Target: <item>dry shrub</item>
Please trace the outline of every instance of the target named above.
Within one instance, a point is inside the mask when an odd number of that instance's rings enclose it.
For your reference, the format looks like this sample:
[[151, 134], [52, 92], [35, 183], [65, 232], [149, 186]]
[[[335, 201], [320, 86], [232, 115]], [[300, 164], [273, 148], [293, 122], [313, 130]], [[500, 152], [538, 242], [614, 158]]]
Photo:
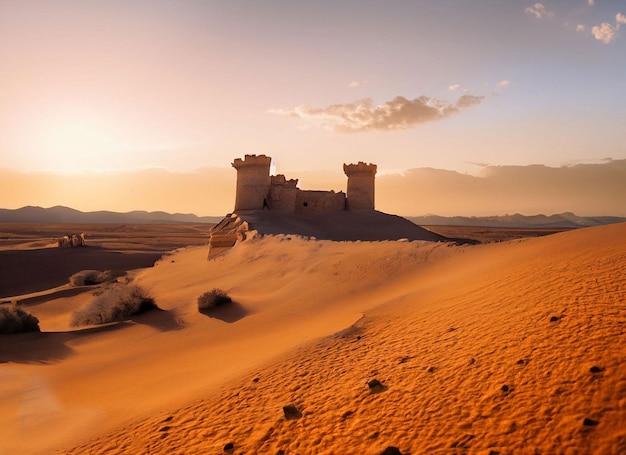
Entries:
[[71, 323], [74, 327], [86, 325], [101, 324], [126, 320], [132, 316], [143, 313], [150, 310], [158, 308], [153, 297], [141, 287], [135, 285], [129, 286], [118, 285], [110, 288], [95, 297], [87, 304], [73, 313]]
[[12, 333], [33, 332], [38, 332], [40, 331], [38, 318], [25, 311], [13, 304], [9, 305], [0, 305], [0, 333], [8, 334]]
[[217, 288], [215, 288], [210, 291], [206, 292], [199, 297], [198, 296], [197, 302], [199, 311], [209, 310], [232, 302], [232, 299], [225, 292]]
[[113, 272], [109, 271], [87, 270], [83, 270], [74, 274], [69, 278], [69, 282], [71, 286], [82, 286], [93, 285], [111, 281], [117, 277]]

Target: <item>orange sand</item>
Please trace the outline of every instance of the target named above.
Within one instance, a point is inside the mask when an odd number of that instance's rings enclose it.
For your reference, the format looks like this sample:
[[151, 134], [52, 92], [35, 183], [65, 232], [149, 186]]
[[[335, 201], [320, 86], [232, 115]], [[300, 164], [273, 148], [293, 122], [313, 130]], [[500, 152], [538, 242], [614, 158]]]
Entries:
[[[28, 305], [46, 334], [0, 335], [0, 388], [0, 453], [145, 454], [222, 453], [226, 443], [233, 443], [234, 453], [337, 454], [378, 454], [387, 446], [397, 446], [402, 453], [582, 453], [626, 453], [626, 224], [574, 231], [540, 238], [477, 246], [422, 242], [338, 242], [306, 240], [288, 236], [270, 236], [245, 241], [223, 256], [206, 262], [206, 247], [190, 247], [164, 257], [155, 267], [136, 273], [135, 281], [151, 290], [163, 311], [139, 316], [129, 323], [71, 331], [68, 325], [70, 311], [91, 298], [88, 293], [44, 299]], [[225, 289], [237, 303], [211, 317], [197, 312], [196, 297], [214, 287]], [[303, 414], [300, 419], [286, 420], [281, 407], [294, 404]], [[372, 394], [366, 382], [377, 378], [386, 388]]]

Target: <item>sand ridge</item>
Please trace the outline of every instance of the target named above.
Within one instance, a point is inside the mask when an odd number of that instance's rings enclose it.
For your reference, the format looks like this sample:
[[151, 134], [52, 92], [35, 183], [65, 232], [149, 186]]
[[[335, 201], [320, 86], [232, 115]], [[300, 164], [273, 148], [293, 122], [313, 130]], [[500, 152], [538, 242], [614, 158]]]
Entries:
[[[124, 435], [116, 434], [81, 447], [76, 453], [100, 446], [106, 440], [112, 453], [196, 453], [203, 450], [216, 453], [231, 442], [235, 453], [381, 453], [386, 446], [398, 446], [403, 453], [619, 453], [626, 449], [626, 371], [624, 363], [624, 277], [618, 265], [624, 266], [625, 242], [600, 242], [600, 236], [580, 239], [577, 235], [513, 244], [486, 248], [475, 254], [467, 253], [467, 262], [490, 259], [484, 270], [445, 266], [450, 273], [448, 285], [425, 291], [417, 284], [412, 292], [371, 311], [350, 330], [310, 344], [277, 363], [257, 371], [219, 395], [142, 422]], [[301, 419], [287, 420], [280, 409], [292, 403], [304, 414]], [[365, 382], [377, 378], [387, 389], [372, 394]], [[623, 226], [605, 234], [615, 240], [626, 231]]]
[[[65, 405], [84, 407], [92, 412], [87, 427], [103, 431], [133, 417], [146, 416], [160, 408], [193, 399], [199, 394], [206, 394], [225, 381], [297, 345], [346, 327], [359, 318], [362, 311], [376, 302], [368, 300], [333, 306], [323, 303], [352, 293], [361, 285], [366, 292], [369, 282], [378, 282], [382, 278], [368, 271], [370, 267], [389, 268], [378, 261], [393, 262], [396, 270], [403, 268], [401, 256], [412, 257], [432, 256], [432, 251], [451, 252], [446, 246], [426, 242], [404, 243], [398, 248], [388, 248], [396, 242], [372, 244], [373, 250], [357, 243], [317, 242], [290, 236], [277, 236], [243, 243], [226, 256], [210, 261], [206, 261], [206, 247], [186, 248], [165, 256], [157, 265], [138, 274], [135, 281], [151, 290], [163, 311], [134, 318], [132, 322], [101, 328], [74, 330], [69, 325], [70, 310], [85, 302], [88, 294], [28, 306], [29, 311], [39, 317], [42, 330], [58, 332], [18, 336], [19, 343], [0, 347], [0, 359], [15, 363], [7, 369], [11, 374], [31, 376], [48, 385], [35, 391], [32, 399], [52, 393], [60, 404], [53, 413], [39, 418], [38, 432], [50, 436], [34, 442], [28, 439], [32, 414], [16, 420], [6, 416], [5, 434], [10, 435], [8, 449], [35, 452], [56, 446], [64, 440], [83, 437], [88, 431], [83, 427], [78, 431], [60, 431], [55, 421], [68, 414]], [[222, 286], [240, 303], [236, 310], [211, 318], [197, 312], [196, 298], [214, 286]], [[303, 286], [301, 272], [311, 277], [322, 276], [334, 280], [326, 286]], [[24, 387], [15, 389], [12, 403], [16, 406], [30, 394]], [[344, 269], [351, 274], [352, 285], [345, 288], [337, 287]], [[357, 260], [371, 263], [361, 269], [342, 266], [343, 262]], [[289, 245], [282, 254], [276, 254], [279, 245]], [[56, 307], [62, 304], [66, 314], [58, 314]], [[276, 286], [268, 287], [269, 277], [274, 277]], [[331, 269], [323, 266], [332, 256]], [[50, 345], [57, 349], [43, 349]], [[36, 367], [44, 362], [45, 368]]]
[[[45, 443], [31, 444], [15, 425], [2, 431], [13, 438], [6, 451], [71, 453], [222, 453], [231, 442], [235, 453], [381, 453], [386, 446], [395, 446], [405, 453], [617, 453], [626, 450], [626, 371], [624, 351], [626, 224], [563, 233], [543, 238], [478, 246], [462, 246], [424, 242], [332, 242], [307, 240], [294, 236], [270, 236], [241, 243], [228, 254], [207, 262], [204, 248], [188, 248], [164, 257], [155, 267], [138, 273], [135, 281], [150, 288], [165, 311], [112, 327], [50, 334], [71, 351], [47, 364], [7, 360], [12, 377], [37, 377], [47, 383], [58, 408], [72, 407], [51, 416], [71, 416], [60, 437], [52, 436], [59, 426], [44, 422], [32, 428], [49, 437]], [[196, 312], [194, 298], [214, 285], [227, 290], [238, 306], [213, 318]], [[6, 357], [38, 346], [36, 337], [20, 336], [20, 349], [0, 351]], [[282, 410], [294, 404], [303, 417], [287, 420]], [[373, 394], [366, 382], [377, 379], [384, 387]], [[23, 406], [24, 391], [15, 398], [13, 407]], [[71, 428], [76, 416], [90, 424]]]

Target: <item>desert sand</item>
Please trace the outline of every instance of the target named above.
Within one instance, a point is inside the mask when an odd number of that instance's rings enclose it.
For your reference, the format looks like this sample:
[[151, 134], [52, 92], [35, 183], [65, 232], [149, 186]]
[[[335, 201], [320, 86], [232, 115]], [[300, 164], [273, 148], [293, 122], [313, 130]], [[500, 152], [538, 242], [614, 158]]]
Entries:
[[[69, 326], [71, 312], [92, 298], [90, 286], [71, 293], [63, 286], [24, 300], [23, 307], [39, 318], [42, 333], [0, 336], [0, 453], [65, 454], [263, 454], [381, 454], [386, 447], [397, 447], [402, 454], [460, 453], [498, 454], [525, 453], [617, 454], [626, 452], [626, 223], [566, 232], [543, 237], [479, 245], [421, 241], [336, 242], [289, 235], [252, 236], [222, 255], [208, 261], [206, 245], [179, 248], [163, 256], [154, 266], [133, 271], [127, 279], [150, 290], [160, 309], [121, 323], [78, 329]], [[233, 297], [234, 303], [206, 315], [197, 311], [196, 297], [217, 286]], [[287, 418], [283, 408], [289, 406], [296, 408]]]

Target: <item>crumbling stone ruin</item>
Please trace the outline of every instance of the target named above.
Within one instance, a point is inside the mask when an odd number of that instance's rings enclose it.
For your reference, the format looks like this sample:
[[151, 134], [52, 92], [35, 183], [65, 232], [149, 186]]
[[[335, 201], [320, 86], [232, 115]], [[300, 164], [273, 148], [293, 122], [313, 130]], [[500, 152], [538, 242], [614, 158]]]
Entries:
[[243, 160], [239, 158], [235, 159], [232, 165], [237, 171], [237, 185], [236, 190], [235, 213], [244, 210], [268, 210], [286, 213], [305, 214], [330, 214], [346, 210], [375, 210], [375, 183], [376, 165], [363, 163], [344, 165], [344, 171], [348, 178], [347, 193], [331, 191], [303, 190], [297, 188], [298, 179], [287, 180], [284, 175], [270, 176], [270, 169], [271, 157], [264, 155], [245, 155]]
[[297, 187], [298, 179], [288, 179], [283, 175], [270, 176], [271, 157], [264, 155], [245, 155], [244, 159], [236, 158], [232, 164], [237, 171], [236, 195], [234, 212], [223, 219], [218, 225], [213, 228], [209, 244], [209, 258], [213, 257], [233, 246], [236, 242], [244, 239], [249, 228], [246, 216], [257, 211], [265, 211], [287, 215], [325, 215], [343, 212], [366, 212], [375, 210], [375, 183], [376, 165], [363, 163], [344, 165], [343, 169], [348, 178], [347, 187], [347, 194], [342, 191], [301, 190]]

